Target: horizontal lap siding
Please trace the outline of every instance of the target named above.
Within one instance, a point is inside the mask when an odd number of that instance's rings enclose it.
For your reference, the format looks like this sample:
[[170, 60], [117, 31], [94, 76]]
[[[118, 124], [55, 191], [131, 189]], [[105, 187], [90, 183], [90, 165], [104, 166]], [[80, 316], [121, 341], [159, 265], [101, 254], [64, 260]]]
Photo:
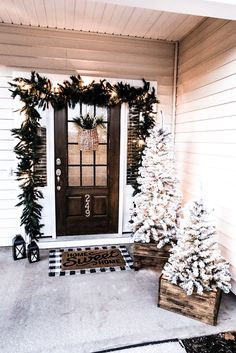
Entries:
[[[89, 34], [73, 31], [51, 30], [45, 30], [12, 26], [0, 24], [0, 31], [0, 245], [10, 244], [12, 236], [18, 231], [20, 211], [16, 208], [18, 189], [11, 172], [17, 165], [13, 151], [14, 141], [10, 131], [14, 126], [13, 101], [8, 90], [9, 86], [8, 82], [13, 80], [13, 71], [24, 71], [28, 72], [32, 70], [50, 74], [63, 74], [67, 75], [78, 74], [96, 77], [105, 77], [125, 79], [143, 79], [157, 81], [158, 87], [158, 96], [167, 121], [170, 124], [172, 109], [173, 66], [174, 60], [174, 44], [155, 41]], [[46, 223], [46, 215], [44, 218]]]
[[9, 240], [17, 233], [19, 225], [19, 210], [14, 206], [17, 202], [17, 196], [18, 192], [17, 188], [17, 184], [13, 175], [12, 174], [16, 164], [15, 156], [13, 152], [14, 144], [14, 140], [10, 132], [13, 126], [13, 101], [10, 97], [9, 86], [8, 82], [12, 80], [11, 70], [1, 69], [0, 72], [0, 244], [5, 245], [9, 245]]
[[104, 36], [100, 35], [83, 33], [74, 31], [48, 30], [10, 26], [8, 25], [0, 25], [0, 65], [5, 65], [13, 68], [18, 71], [25, 70], [35, 70], [39, 72], [45, 72], [63, 74], [78, 74], [95, 77], [110, 77], [132, 79], [144, 79], [158, 82], [158, 97], [160, 101], [168, 123], [171, 123], [173, 83], [174, 44], [166, 42], [156, 41], [114, 36]]
[[175, 129], [176, 153], [179, 173], [185, 202], [201, 195], [215, 208], [217, 227], [217, 237], [222, 253], [231, 264], [231, 270], [233, 278], [233, 290], [236, 294], [236, 226], [235, 215], [236, 209], [235, 205], [236, 193], [235, 183], [236, 175], [236, 39], [236, 23], [232, 21], [207, 19], [180, 43], [178, 77], [176, 125]]

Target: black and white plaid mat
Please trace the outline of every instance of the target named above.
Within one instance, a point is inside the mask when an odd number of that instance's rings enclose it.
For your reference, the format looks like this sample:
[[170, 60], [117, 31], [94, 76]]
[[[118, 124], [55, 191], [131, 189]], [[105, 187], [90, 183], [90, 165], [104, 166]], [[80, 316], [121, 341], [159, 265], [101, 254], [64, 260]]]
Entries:
[[[133, 268], [133, 261], [125, 245], [115, 245], [113, 246], [102, 246], [77, 248], [61, 249], [55, 249], [49, 251], [49, 276], [53, 277], [54, 276], [63, 276], [81, 274], [85, 274], [105, 272], [109, 272], [129, 270]], [[62, 253], [65, 251], [74, 251], [79, 250], [77, 251], [90, 250], [102, 250], [104, 249], [119, 249], [123, 257], [125, 262], [125, 266], [119, 267], [121, 266], [107, 267], [95, 268], [91, 269], [71, 270], [61, 270], [61, 263]]]

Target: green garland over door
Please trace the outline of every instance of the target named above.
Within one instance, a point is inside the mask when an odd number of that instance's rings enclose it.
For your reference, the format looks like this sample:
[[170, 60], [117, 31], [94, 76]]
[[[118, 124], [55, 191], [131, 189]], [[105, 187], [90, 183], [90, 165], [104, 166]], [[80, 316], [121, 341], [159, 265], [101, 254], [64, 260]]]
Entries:
[[[51, 81], [35, 72], [31, 72], [31, 79], [19, 77], [14, 79], [11, 85], [12, 98], [18, 97], [23, 104], [21, 112], [25, 114], [25, 118], [20, 128], [12, 129], [12, 133], [19, 141], [14, 148], [18, 161], [17, 173], [16, 174], [22, 191], [19, 197], [19, 202], [16, 206], [22, 206], [21, 225], [25, 226], [25, 231], [31, 240], [36, 239], [42, 235], [41, 213], [42, 207], [39, 202], [43, 195], [39, 188], [42, 186], [41, 176], [36, 167], [39, 161], [38, 150], [41, 143], [41, 139], [38, 133], [41, 117], [37, 110], [38, 108], [47, 109], [50, 105], [55, 109], [59, 110], [67, 106], [74, 109], [77, 103], [108, 107], [123, 103], [128, 103], [129, 107], [139, 111], [141, 118], [138, 127], [137, 135], [139, 139], [144, 141], [148, 135], [148, 131], [154, 124], [154, 104], [158, 103], [154, 88], [150, 89], [150, 83], [143, 80], [143, 87], [133, 87], [128, 84], [120, 82], [114, 85], [110, 84], [107, 80], [93, 81], [85, 86], [80, 76], [70, 76], [70, 80], [67, 80], [53, 88]], [[132, 168], [132, 172], [136, 179], [138, 172], [138, 168], [141, 163], [142, 154], [145, 144], [137, 145], [135, 160], [138, 162], [136, 168]], [[138, 193], [138, 184], [134, 182], [135, 193]]]

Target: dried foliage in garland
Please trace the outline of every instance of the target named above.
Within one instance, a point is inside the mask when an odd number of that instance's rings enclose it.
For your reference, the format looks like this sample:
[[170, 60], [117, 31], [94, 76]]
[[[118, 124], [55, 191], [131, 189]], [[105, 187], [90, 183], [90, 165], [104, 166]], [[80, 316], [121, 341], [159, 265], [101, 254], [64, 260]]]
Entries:
[[73, 118], [73, 121], [75, 124], [83, 129], [89, 129], [87, 130], [93, 129], [99, 126], [103, 128], [105, 128], [104, 121], [102, 116], [90, 116], [88, 112], [85, 116], [81, 116]]
[[[41, 212], [42, 208], [38, 200], [43, 197], [39, 189], [40, 181], [34, 167], [37, 163], [37, 149], [40, 144], [40, 139], [37, 135], [37, 129], [40, 125], [40, 116], [36, 108], [48, 109], [49, 105], [56, 109], [61, 109], [66, 106], [73, 108], [79, 103], [101, 106], [111, 106], [125, 102], [131, 107], [136, 107], [139, 111], [142, 117], [140, 128], [140, 137], [144, 139], [148, 133], [148, 129], [154, 125], [154, 116], [153, 105], [158, 102], [156, 97], [154, 88], [150, 90], [150, 83], [143, 80], [143, 87], [133, 87], [128, 84], [119, 83], [112, 85], [104, 79], [97, 83], [94, 81], [85, 86], [80, 76], [72, 76], [62, 84], [58, 84], [54, 90], [51, 82], [48, 78], [40, 76], [37, 72], [32, 72], [30, 79], [18, 77], [14, 79], [10, 89], [13, 98], [18, 97], [23, 104], [22, 112], [26, 114], [26, 119], [20, 129], [13, 129], [12, 132], [15, 137], [19, 139], [19, 143], [15, 146], [15, 151], [19, 160], [17, 175], [22, 192], [19, 196], [20, 202], [18, 205], [23, 205], [24, 207], [21, 218], [21, 224], [25, 226], [25, 230], [31, 239], [35, 239], [41, 235]], [[141, 160], [143, 147], [140, 151], [139, 157]], [[135, 184], [135, 188], [139, 187]]]

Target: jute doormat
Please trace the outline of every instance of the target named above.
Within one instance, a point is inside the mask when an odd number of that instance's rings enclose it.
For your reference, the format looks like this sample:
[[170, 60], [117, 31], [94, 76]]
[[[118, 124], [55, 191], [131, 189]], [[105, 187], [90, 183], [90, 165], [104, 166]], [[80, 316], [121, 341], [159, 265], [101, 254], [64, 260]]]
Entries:
[[91, 247], [71, 249], [60, 249], [50, 250], [49, 255], [49, 276], [61, 276], [90, 273], [107, 272], [128, 270], [133, 268], [133, 262], [126, 247], [121, 245], [115, 246], [109, 246]]

